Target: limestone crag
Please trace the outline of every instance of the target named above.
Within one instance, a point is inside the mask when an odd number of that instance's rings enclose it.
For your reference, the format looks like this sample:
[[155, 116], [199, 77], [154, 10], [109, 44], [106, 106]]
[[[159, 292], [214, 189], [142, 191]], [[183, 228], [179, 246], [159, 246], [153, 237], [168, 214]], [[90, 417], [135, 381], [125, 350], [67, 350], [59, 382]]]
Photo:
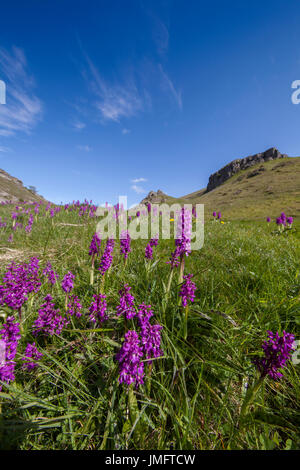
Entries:
[[207, 192], [211, 191], [222, 184], [230, 178], [235, 174], [242, 170], [244, 170], [259, 163], [282, 158], [289, 157], [285, 154], [281, 154], [275, 147], [269, 149], [262, 153], [260, 153], [240, 159], [234, 160], [228, 164], [218, 171], [209, 176], [209, 181], [207, 187]]
[[156, 191], [158, 192], [152, 191], [150, 191], [146, 197], [141, 201], [142, 204], [153, 203], [162, 203], [166, 201], [167, 195], [160, 190]]

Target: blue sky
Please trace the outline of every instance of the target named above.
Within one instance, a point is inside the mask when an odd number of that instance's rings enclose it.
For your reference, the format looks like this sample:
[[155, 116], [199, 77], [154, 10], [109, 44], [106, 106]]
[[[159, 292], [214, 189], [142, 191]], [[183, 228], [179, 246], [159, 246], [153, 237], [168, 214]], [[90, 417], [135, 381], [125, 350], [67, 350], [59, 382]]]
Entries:
[[23, 180], [25, 185], [34, 185], [44, 197], [56, 203], [87, 198], [99, 203], [116, 201], [119, 195], [127, 195], [129, 204], [140, 201], [148, 191], [160, 189], [173, 196], [181, 196], [206, 186], [210, 174], [234, 159], [263, 151], [272, 146], [292, 156], [300, 155], [300, 105], [291, 104], [292, 82], [300, 78], [300, 2], [295, 0], [226, 1], [178, 0], [75, 0], [12, 1], [0, 5], [0, 80], [5, 81], [7, 89], [6, 105], [0, 105], [0, 167]]

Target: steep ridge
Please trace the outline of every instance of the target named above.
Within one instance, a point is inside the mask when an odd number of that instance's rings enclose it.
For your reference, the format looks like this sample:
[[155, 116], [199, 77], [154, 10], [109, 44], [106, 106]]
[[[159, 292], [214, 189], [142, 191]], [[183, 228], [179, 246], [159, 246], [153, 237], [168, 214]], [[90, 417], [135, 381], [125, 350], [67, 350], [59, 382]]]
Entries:
[[221, 211], [224, 216], [233, 219], [260, 219], [268, 216], [275, 217], [283, 211], [292, 216], [300, 216], [300, 157], [289, 157], [285, 154], [281, 154], [274, 146], [264, 152], [240, 159], [234, 160], [210, 176], [207, 187], [178, 198], [173, 198], [160, 191], [151, 191], [142, 202], [154, 202], [158, 203], [165, 202], [171, 204], [175, 202], [195, 204], [199, 203], [204, 204], [206, 216], [215, 210]]
[[262, 153], [260, 153], [240, 159], [236, 159], [231, 162], [213, 174], [209, 176], [209, 181], [207, 187], [207, 192], [211, 191], [222, 184], [227, 180], [237, 173], [241, 171], [251, 167], [259, 163], [263, 163], [267, 161], [270, 161], [288, 157], [286, 154], [282, 154], [274, 147], [269, 149]]
[[229, 178], [221, 185], [210, 191], [204, 189], [187, 195], [179, 199], [193, 204], [200, 203], [204, 204], [206, 214], [210, 213], [214, 210], [219, 210], [227, 217], [233, 219], [255, 219], [269, 216], [274, 217], [278, 216], [283, 211], [288, 212], [292, 216], [300, 216], [300, 157], [280, 157], [279, 162], [278, 159], [261, 162], [240, 171]]
[[2, 169], [0, 169], [0, 202], [5, 202], [10, 201], [14, 203], [22, 201], [36, 202], [34, 201], [44, 200], [43, 197], [30, 190], [24, 186], [22, 181], [12, 176], [8, 173]]

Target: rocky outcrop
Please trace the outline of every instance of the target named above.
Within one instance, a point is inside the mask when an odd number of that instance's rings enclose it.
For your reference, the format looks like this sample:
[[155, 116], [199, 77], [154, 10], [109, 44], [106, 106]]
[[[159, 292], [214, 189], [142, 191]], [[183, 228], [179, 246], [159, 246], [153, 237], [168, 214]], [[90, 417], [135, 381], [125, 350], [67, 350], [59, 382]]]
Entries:
[[269, 149], [262, 153], [260, 153], [240, 159], [234, 160], [215, 173], [209, 176], [209, 181], [207, 187], [207, 192], [211, 191], [222, 184], [231, 177], [235, 174], [242, 170], [244, 170], [259, 163], [268, 161], [287, 157], [287, 154], [282, 154], [274, 147]]
[[166, 199], [168, 196], [160, 190], [156, 191], [158, 192], [152, 191], [150, 191], [146, 197], [141, 201], [142, 204], [153, 203], [162, 203], [166, 201]]
[[0, 202], [6, 202], [11, 201], [12, 203], [16, 203], [22, 201], [34, 202], [45, 199], [41, 196], [36, 194], [32, 191], [24, 186], [22, 181], [12, 176], [8, 173], [2, 169], [0, 169]]

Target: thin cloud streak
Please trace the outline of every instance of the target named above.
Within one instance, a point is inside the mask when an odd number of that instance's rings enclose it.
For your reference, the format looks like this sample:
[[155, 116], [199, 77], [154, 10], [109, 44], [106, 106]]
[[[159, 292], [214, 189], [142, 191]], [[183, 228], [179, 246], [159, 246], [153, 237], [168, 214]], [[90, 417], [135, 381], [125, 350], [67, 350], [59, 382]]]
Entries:
[[162, 78], [162, 85], [164, 89], [168, 90], [175, 100], [180, 110], [182, 110], [182, 104], [183, 106], [182, 100], [181, 91], [177, 91], [172, 81], [164, 70], [161, 64], [159, 64], [159, 70], [161, 74]]
[[142, 177], [140, 178], [136, 178], [131, 180], [131, 182], [136, 183], [145, 182], [148, 180]]
[[85, 74], [90, 85], [96, 96], [95, 106], [99, 110], [102, 117], [105, 121], [109, 121], [119, 122], [121, 118], [128, 118], [136, 115], [138, 112], [143, 110], [143, 100], [140, 96], [133, 79], [124, 85], [118, 84], [110, 85], [105, 81], [89, 57], [84, 53], [89, 70], [89, 74]]
[[127, 134], [131, 133], [131, 130], [126, 128], [124, 128], [123, 130], [122, 128], [122, 133], [123, 135], [127, 135]]
[[[157, 88], [162, 92], [168, 94], [176, 103], [179, 109], [182, 110], [182, 100], [181, 91], [176, 88], [173, 82], [161, 64], [145, 58], [139, 63], [131, 68], [130, 72], [126, 71], [124, 80], [118, 79], [114, 81], [107, 80], [83, 48], [81, 41], [78, 39], [79, 46], [84, 60], [84, 65], [81, 70], [82, 75], [92, 96], [90, 103], [92, 107], [93, 119], [95, 120], [94, 108], [96, 108], [98, 112], [95, 119], [102, 124], [109, 122], [121, 123], [125, 119], [135, 117], [148, 110], [152, 109], [152, 98], [151, 89], [154, 93]], [[167, 53], [169, 41], [169, 33], [167, 27], [158, 19], [156, 19], [156, 43], [162, 55]], [[120, 132], [125, 135], [131, 132], [124, 124]], [[82, 118], [78, 117], [76, 121], [81, 122]], [[88, 113], [91, 117], [91, 107]], [[81, 114], [80, 109], [76, 110]]]
[[73, 122], [72, 127], [75, 129], [79, 131], [85, 128], [86, 126], [86, 124], [82, 122], [79, 121], [74, 123]]
[[88, 145], [78, 145], [77, 148], [82, 151], [88, 152], [92, 151], [92, 148]]
[[9, 147], [1, 146], [0, 147], [0, 152], [4, 153], [8, 153], [12, 151]]
[[33, 77], [27, 72], [27, 61], [24, 53], [20, 48], [13, 47], [11, 55], [4, 49], [0, 47], [0, 72], [6, 84], [7, 97], [5, 105], [0, 105], [0, 135], [5, 136], [10, 136], [14, 135], [18, 132], [30, 133], [34, 127], [41, 118], [42, 112], [42, 103], [38, 97], [33, 92], [35, 83]]
[[169, 33], [168, 29], [164, 23], [158, 18], [156, 17], [157, 18], [153, 18], [154, 24], [153, 36], [157, 47], [157, 50], [160, 55], [164, 55], [168, 52], [169, 42]]

